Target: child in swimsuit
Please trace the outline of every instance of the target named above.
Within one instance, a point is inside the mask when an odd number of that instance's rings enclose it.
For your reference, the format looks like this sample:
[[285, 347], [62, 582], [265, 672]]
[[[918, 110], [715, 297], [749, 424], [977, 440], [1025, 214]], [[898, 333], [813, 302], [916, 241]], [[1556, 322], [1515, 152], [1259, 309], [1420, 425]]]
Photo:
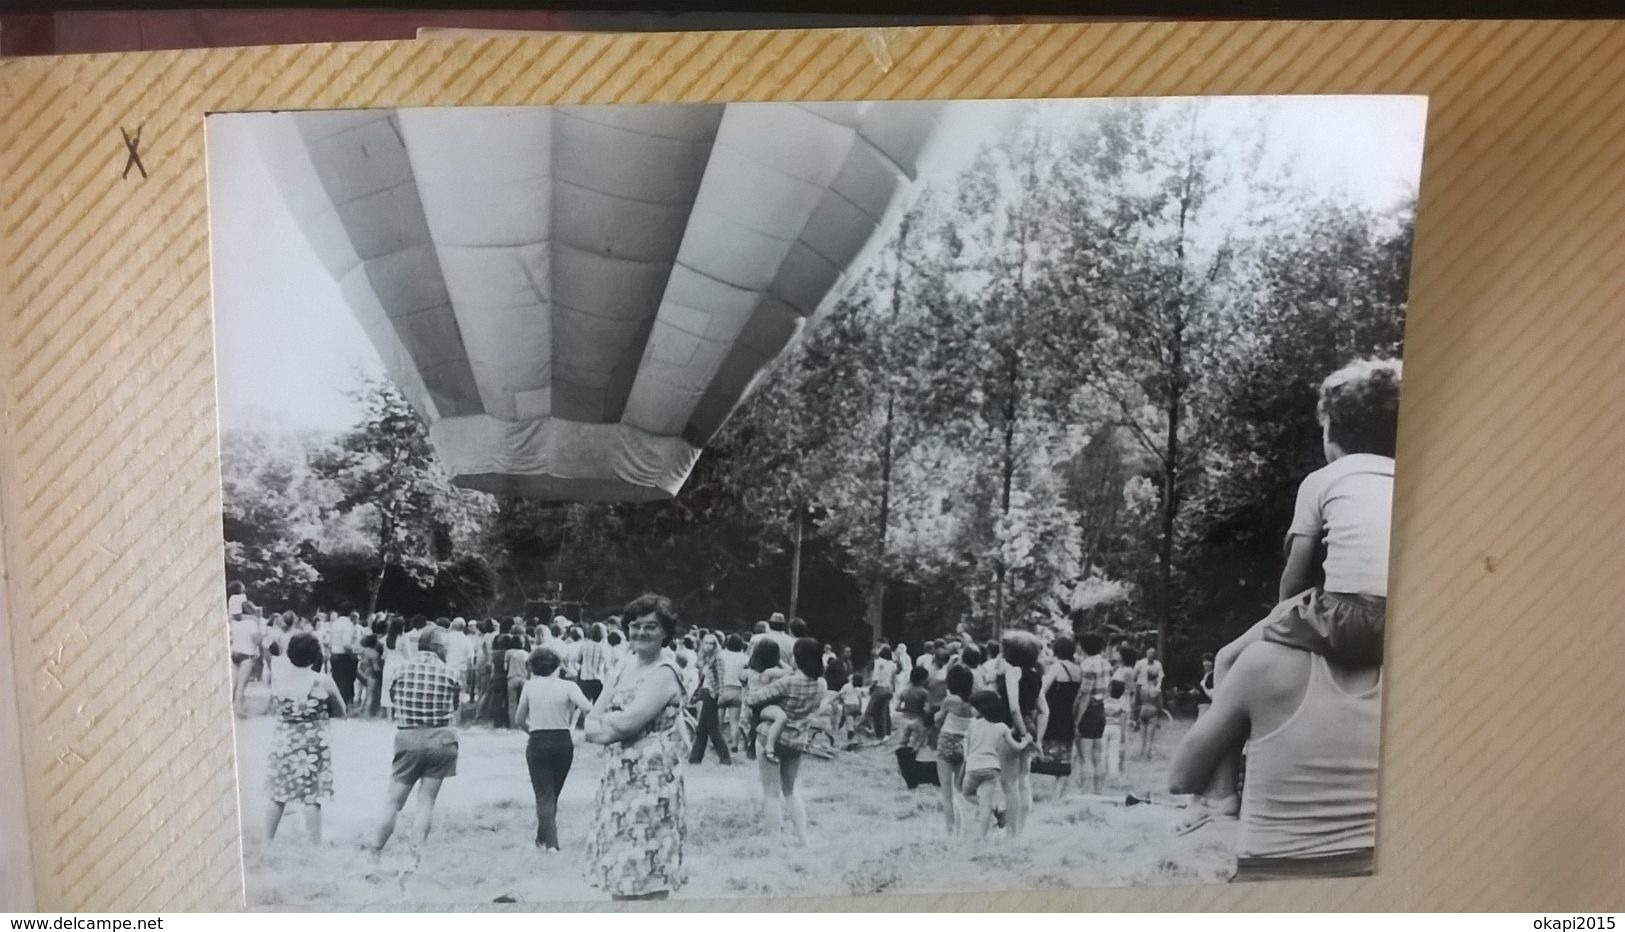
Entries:
[[943, 790], [943, 806], [947, 830], [950, 835], [957, 834], [964, 824], [957, 811], [956, 789], [963, 783], [964, 775], [966, 734], [976, 713], [968, 701], [973, 691], [974, 676], [968, 667], [956, 664], [945, 671], [948, 693], [936, 712], [937, 740], [936, 746], [939, 783]]

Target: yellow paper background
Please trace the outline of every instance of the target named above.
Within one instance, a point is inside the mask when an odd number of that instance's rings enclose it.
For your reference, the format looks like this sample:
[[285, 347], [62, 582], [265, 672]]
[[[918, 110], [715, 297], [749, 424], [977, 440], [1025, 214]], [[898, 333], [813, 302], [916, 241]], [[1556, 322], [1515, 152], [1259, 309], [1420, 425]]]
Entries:
[[[27, 795], [40, 909], [227, 910], [243, 902], [223, 602], [203, 120], [206, 111], [282, 108], [694, 100], [1331, 93], [1423, 93], [1431, 98], [1408, 336], [1389, 641], [1378, 876], [1360, 881], [813, 901], [723, 901], [722, 908], [1365, 909], [1625, 909], [1625, 396], [1625, 23], [1132, 24], [398, 42], [0, 61], [0, 369], [5, 395], [0, 461], [11, 634], [18, 664]], [[140, 125], [149, 180], [119, 178], [126, 157], [118, 130]]]

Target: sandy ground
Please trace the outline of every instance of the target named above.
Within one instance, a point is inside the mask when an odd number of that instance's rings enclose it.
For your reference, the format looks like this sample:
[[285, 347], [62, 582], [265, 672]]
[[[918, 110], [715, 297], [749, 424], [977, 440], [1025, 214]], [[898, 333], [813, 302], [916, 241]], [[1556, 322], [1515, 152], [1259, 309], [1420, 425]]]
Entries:
[[[691, 877], [680, 898], [821, 896], [894, 892], [987, 891], [1036, 888], [1222, 882], [1232, 869], [1235, 821], [1218, 822], [1182, 838], [1169, 831], [1183, 813], [1169, 805], [1125, 805], [1077, 795], [1055, 802], [1053, 778], [1034, 777], [1038, 800], [1025, 838], [979, 847], [945, 838], [937, 788], [905, 789], [888, 748], [870, 748], [829, 761], [807, 759], [799, 786], [809, 809], [811, 841], [806, 848], [794, 848], [760, 824], [757, 767], [742, 760], [729, 768], [714, 761], [686, 768], [689, 830], [685, 851]], [[441, 907], [498, 902], [545, 905], [604, 901], [606, 897], [581, 880], [581, 854], [601, 765], [601, 748], [579, 746], [560, 804], [561, 854], [542, 854], [533, 847], [534, 814], [520, 733], [471, 727], [462, 736], [458, 776], [445, 782], [432, 836], [416, 867], [403, 838], [414, 807], [410, 803], [384, 858], [375, 865], [360, 845], [378, 817], [389, 770], [393, 729], [382, 721], [337, 721], [329, 727], [335, 759], [336, 798], [324, 808], [324, 845], [307, 842], [301, 809], [291, 805], [273, 845], [264, 843], [265, 773], [272, 721], [259, 715], [237, 723], [249, 906], [258, 908]], [[1165, 761], [1185, 726], [1163, 728], [1156, 760], [1129, 763], [1125, 788], [1163, 799]]]

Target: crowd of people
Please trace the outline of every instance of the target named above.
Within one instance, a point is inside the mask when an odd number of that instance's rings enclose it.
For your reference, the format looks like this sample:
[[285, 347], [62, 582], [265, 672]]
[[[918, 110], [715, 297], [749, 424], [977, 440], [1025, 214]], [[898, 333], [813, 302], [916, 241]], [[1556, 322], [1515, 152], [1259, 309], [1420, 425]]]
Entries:
[[[796, 787], [804, 760], [878, 744], [893, 745], [906, 784], [939, 786], [944, 825], [950, 836], [1022, 835], [1034, 811], [1034, 776], [1053, 778], [1056, 800], [1074, 787], [1097, 798], [1120, 780], [1129, 753], [1152, 759], [1167, 712], [1165, 671], [1158, 655], [1086, 630], [1051, 636], [1015, 629], [990, 642], [977, 642], [966, 629], [916, 645], [877, 640], [865, 670], [856, 669], [851, 648], [820, 643], [802, 620], [776, 613], [747, 633], [682, 627], [669, 599], [646, 594], [598, 622], [376, 616], [365, 620], [353, 611], [265, 615], [238, 584], [228, 592], [236, 712], [247, 716], [249, 682], [264, 679], [275, 719], [265, 837], [273, 839], [288, 802], [304, 803], [309, 836], [320, 839], [320, 805], [332, 797], [334, 779], [325, 722], [346, 714], [387, 717], [396, 729], [390, 787], [369, 846], [382, 852], [415, 789], [414, 849], [427, 842], [442, 782], [456, 774], [459, 729], [476, 724], [527, 731], [526, 760], [536, 805], [536, 847], [552, 855], [561, 849], [556, 802], [582, 742], [604, 748], [584, 855], [588, 880], [617, 899], [659, 898], [684, 885], [685, 796], [682, 767], [702, 764], [709, 749], [724, 766], [741, 753], [756, 761], [766, 828], [804, 844], [809, 816]], [[1379, 693], [1398, 364], [1365, 361], [1334, 374], [1322, 388], [1320, 408], [1328, 465], [1308, 476], [1300, 490], [1276, 607], [1248, 633], [1203, 660], [1200, 713], [1169, 762], [1169, 792], [1193, 798], [1172, 831], [1184, 834], [1225, 816], [1241, 819], [1237, 879], [1368, 873], [1374, 844]]]

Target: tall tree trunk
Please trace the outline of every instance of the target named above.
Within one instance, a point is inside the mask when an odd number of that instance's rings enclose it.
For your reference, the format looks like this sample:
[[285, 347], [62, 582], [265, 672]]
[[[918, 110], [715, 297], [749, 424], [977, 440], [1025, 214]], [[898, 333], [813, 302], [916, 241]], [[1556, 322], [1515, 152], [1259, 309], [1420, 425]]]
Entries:
[[1160, 598], [1157, 642], [1158, 654], [1167, 658], [1167, 640], [1174, 613], [1173, 567], [1175, 546], [1175, 526], [1180, 503], [1181, 452], [1179, 435], [1185, 404], [1184, 338], [1187, 325], [1186, 282], [1186, 237], [1195, 181], [1197, 111], [1193, 110], [1189, 143], [1189, 160], [1179, 203], [1178, 230], [1175, 248], [1176, 270], [1174, 290], [1169, 307], [1167, 350], [1169, 364], [1165, 412], [1167, 429], [1163, 467], [1163, 485], [1160, 546], [1158, 555]]
[[[1010, 511], [1015, 464], [1015, 430], [1019, 407], [1018, 395], [1020, 368], [1018, 352], [1011, 352], [1007, 372], [1008, 385], [1002, 445], [1000, 514], [1007, 518]], [[1001, 548], [996, 558], [995, 567], [996, 585], [993, 635], [996, 640], [1002, 639], [1006, 622], [1006, 596], [1008, 571]]]
[[376, 612], [379, 595], [389, 564], [389, 542], [393, 535], [393, 526], [387, 516], [381, 516], [377, 549], [380, 562], [377, 575], [369, 581], [368, 620]]
[[366, 617], [370, 620], [376, 612], [379, 595], [388, 567], [387, 558], [381, 561], [377, 575], [369, 580], [369, 597]]
[[792, 620], [797, 617], [798, 600], [801, 572], [805, 507], [798, 504], [793, 542], [793, 551], [788, 612], [788, 617]]
[[884, 606], [887, 577], [885, 566], [889, 530], [890, 490], [892, 474], [892, 462], [894, 399], [888, 394], [886, 407], [881, 454], [881, 493], [878, 517], [878, 542], [873, 574], [867, 593], [866, 616], [870, 627], [873, 641], [878, 641], [883, 635]]
[[[887, 578], [885, 563], [888, 551], [891, 482], [892, 478], [895, 410], [895, 391], [892, 380], [888, 375], [886, 379], [887, 391], [880, 455], [881, 465], [881, 487], [876, 554], [873, 574], [866, 595], [866, 616], [873, 640], [877, 642], [883, 633], [884, 607]], [[900, 314], [904, 247], [910, 224], [910, 217], [906, 212], [900, 222], [897, 238], [891, 308], [891, 324], [894, 328]]]

